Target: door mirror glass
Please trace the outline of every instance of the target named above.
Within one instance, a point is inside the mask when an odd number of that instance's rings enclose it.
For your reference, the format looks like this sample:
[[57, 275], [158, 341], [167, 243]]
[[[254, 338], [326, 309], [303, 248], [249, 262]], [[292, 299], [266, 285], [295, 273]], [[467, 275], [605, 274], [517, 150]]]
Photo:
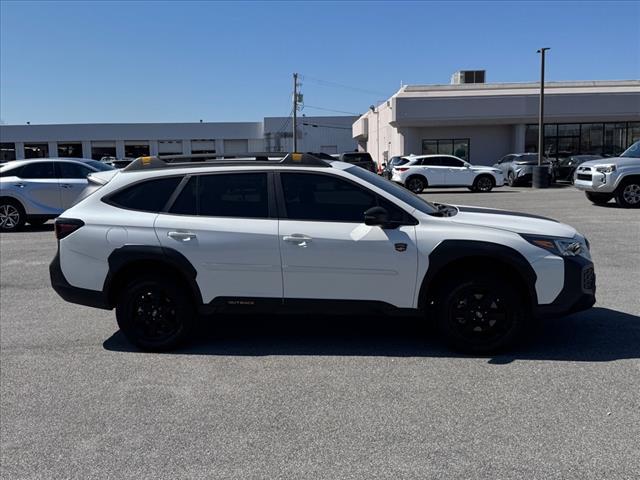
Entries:
[[369, 209], [364, 212], [364, 221], [366, 225], [373, 226], [384, 226], [388, 224], [388, 214], [387, 210], [382, 207], [376, 206]]

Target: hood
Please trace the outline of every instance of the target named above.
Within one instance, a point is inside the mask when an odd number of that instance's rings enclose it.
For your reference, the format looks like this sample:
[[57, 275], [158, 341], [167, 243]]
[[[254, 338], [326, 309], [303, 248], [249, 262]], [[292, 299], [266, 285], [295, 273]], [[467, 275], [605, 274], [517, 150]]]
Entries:
[[583, 162], [580, 166], [590, 167], [614, 164], [618, 167], [636, 166], [640, 166], [640, 158], [626, 157], [612, 157], [610, 158], [604, 158]]
[[520, 234], [528, 234], [552, 236], [556, 237], [573, 238], [578, 232], [572, 227], [547, 218], [535, 215], [504, 210], [483, 208], [470, 206], [456, 206], [458, 212], [455, 216], [451, 217], [452, 221], [457, 223], [475, 225], [504, 230]]

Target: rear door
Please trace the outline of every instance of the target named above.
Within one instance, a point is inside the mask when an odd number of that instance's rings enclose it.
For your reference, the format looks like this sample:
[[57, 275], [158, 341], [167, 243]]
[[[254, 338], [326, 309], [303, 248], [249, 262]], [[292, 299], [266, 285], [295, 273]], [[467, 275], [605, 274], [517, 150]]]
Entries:
[[167, 211], [158, 215], [155, 224], [156, 232], [162, 245], [178, 251], [186, 257], [197, 271], [197, 280], [204, 302], [208, 303], [216, 298], [261, 297], [282, 299], [282, 282], [281, 263], [278, 239], [278, 221], [276, 217], [273, 185], [267, 172], [256, 172], [200, 174], [187, 177], [181, 190]]
[[446, 168], [442, 164], [441, 157], [426, 157], [418, 160], [418, 164], [422, 167], [417, 169], [423, 172], [427, 179], [430, 186], [445, 185]]
[[88, 185], [87, 175], [93, 172], [93, 170], [79, 162], [65, 161], [57, 161], [55, 165], [56, 170], [59, 181], [62, 209], [68, 209], [74, 204], [76, 200]]
[[417, 257], [415, 226], [409, 224], [393, 229], [384, 229], [378, 226], [364, 225], [364, 212], [373, 206], [382, 206], [389, 212], [392, 219], [410, 219], [402, 209], [360, 185], [335, 175], [312, 172], [280, 172], [278, 186], [281, 218], [279, 227], [285, 299], [319, 299], [381, 301], [400, 307], [411, 307], [416, 283]]
[[441, 157], [442, 165], [447, 167], [445, 171], [445, 184], [451, 186], [468, 186], [472, 185], [474, 178], [474, 172], [466, 166], [465, 162], [458, 158], [445, 156], [446, 157]]
[[61, 197], [59, 183], [56, 175], [53, 161], [48, 160], [30, 163], [24, 166], [20, 172], [19, 180], [14, 183], [15, 187], [19, 188], [22, 195], [26, 198], [26, 202], [29, 206], [27, 213], [34, 214], [59, 214], [62, 210]]

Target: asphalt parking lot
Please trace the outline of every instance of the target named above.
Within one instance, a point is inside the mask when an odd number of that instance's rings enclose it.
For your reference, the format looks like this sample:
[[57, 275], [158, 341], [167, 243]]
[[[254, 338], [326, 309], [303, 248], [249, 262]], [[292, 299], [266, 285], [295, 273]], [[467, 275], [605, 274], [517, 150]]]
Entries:
[[565, 318], [542, 322], [527, 343], [511, 353], [493, 357], [469, 357], [447, 351], [436, 337], [403, 318], [229, 318], [203, 329], [192, 347], [170, 354], [147, 354], [130, 347], [118, 332], [113, 313], [67, 304], [49, 287], [48, 266], [56, 247], [51, 225], [0, 236], [0, 284], [1, 478], [484, 478], [637, 479], [640, 463], [640, 212], [614, 206], [595, 207], [573, 188], [538, 190], [504, 188], [488, 194], [473, 194], [464, 190], [426, 191], [431, 201], [495, 207], [549, 216], [575, 226], [590, 239], [597, 275], [597, 307]]

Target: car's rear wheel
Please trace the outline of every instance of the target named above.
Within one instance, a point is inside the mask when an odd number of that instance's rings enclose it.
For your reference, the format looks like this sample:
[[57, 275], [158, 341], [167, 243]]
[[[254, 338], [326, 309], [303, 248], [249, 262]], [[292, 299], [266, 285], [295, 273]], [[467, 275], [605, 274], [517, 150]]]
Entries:
[[427, 181], [423, 177], [417, 176], [412, 176], [407, 179], [406, 184], [407, 188], [414, 193], [421, 193], [427, 186]]
[[504, 349], [512, 345], [519, 339], [527, 324], [529, 315], [525, 296], [517, 288], [514, 283], [481, 273], [470, 272], [465, 274], [458, 274], [444, 280], [439, 291], [437, 318], [439, 328], [448, 343], [455, 349], [470, 353], [487, 353]]
[[161, 275], [144, 275], [130, 281], [122, 290], [117, 299], [116, 312], [117, 321], [121, 331], [130, 342], [144, 350], [157, 351], [164, 351], [172, 349], [184, 342], [191, 334], [195, 321], [195, 314], [192, 299], [186, 288], [179, 283]]
[[21, 229], [26, 221], [24, 209], [20, 203], [11, 199], [0, 200], [0, 231], [9, 232]]
[[495, 184], [495, 180], [491, 176], [487, 175], [480, 175], [475, 179], [472, 187], [473, 191], [480, 192], [490, 192], [494, 188]]
[[622, 183], [617, 189], [615, 195], [616, 201], [618, 205], [627, 208], [640, 208], [640, 180], [630, 180]]
[[612, 199], [614, 195], [606, 193], [584, 192], [588, 200], [595, 204], [601, 205], [608, 203]]

